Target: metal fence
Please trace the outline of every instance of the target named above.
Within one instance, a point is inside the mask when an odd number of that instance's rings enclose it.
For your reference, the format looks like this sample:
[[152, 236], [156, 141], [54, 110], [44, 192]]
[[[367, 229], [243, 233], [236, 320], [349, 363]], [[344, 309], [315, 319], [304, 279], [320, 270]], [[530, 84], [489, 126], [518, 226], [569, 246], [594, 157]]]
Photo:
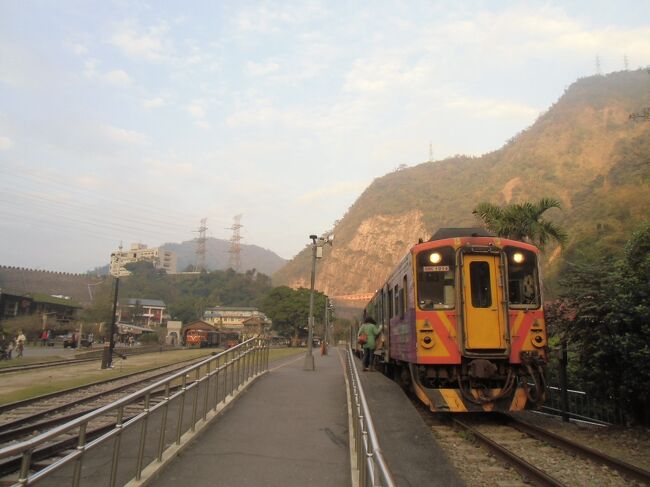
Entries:
[[[190, 440], [252, 381], [268, 370], [268, 340], [253, 337], [245, 342], [184, 369], [117, 401], [25, 441], [0, 449], [0, 462], [11, 458], [20, 462], [20, 474], [12, 486], [41, 485], [45, 486], [78, 485], [107, 486], [139, 485], [175, 457], [182, 447]], [[61, 446], [67, 443], [69, 447], [61, 452]], [[52, 457], [53, 451], [58, 451], [57, 456]]]
[[352, 426], [356, 456], [356, 467], [358, 474], [358, 486], [363, 487], [392, 487], [396, 484], [386, 463], [379, 445], [374, 426], [367, 403], [351, 348], [347, 347], [347, 370], [349, 391], [352, 402]]
[[548, 396], [541, 410], [552, 414], [565, 415], [568, 417], [585, 421], [606, 424], [625, 424], [625, 418], [621, 408], [617, 407], [614, 403], [607, 403], [591, 398], [587, 393], [580, 391], [568, 389], [566, 407], [562, 401], [562, 392], [560, 388], [551, 386], [548, 389]]

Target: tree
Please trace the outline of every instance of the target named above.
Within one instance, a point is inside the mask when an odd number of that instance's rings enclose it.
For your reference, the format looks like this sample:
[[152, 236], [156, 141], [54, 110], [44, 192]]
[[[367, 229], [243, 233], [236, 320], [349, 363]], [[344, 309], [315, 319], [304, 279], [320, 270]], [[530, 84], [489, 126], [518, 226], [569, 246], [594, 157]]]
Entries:
[[597, 398], [606, 401], [615, 400], [635, 422], [650, 424], [650, 279], [650, 223], [645, 223], [631, 238], [626, 245], [623, 258], [616, 261], [604, 260], [572, 266], [560, 282], [564, 289], [561, 298], [564, 306], [572, 311], [567, 318], [560, 321], [561, 330], [570, 341], [577, 355], [578, 365], [576, 373], [583, 387]]
[[[306, 327], [308, 323], [309, 309], [310, 290], [305, 288], [300, 288], [295, 290], [286, 286], [280, 286], [270, 290], [262, 301], [261, 309], [273, 322], [273, 327], [281, 336], [288, 337], [296, 337], [300, 329]], [[314, 314], [316, 321], [320, 317], [324, 317], [325, 303], [325, 294], [314, 290]]]
[[483, 222], [489, 230], [501, 237], [534, 243], [541, 249], [551, 239], [563, 245], [567, 239], [566, 233], [558, 226], [542, 218], [543, 213], [552, 208], [561, 208], [560, 201], [550, 198], [542, 198], [537, 203], [526, 202], [519, 204], [512, 204], [502, 207], [486, 202], [479, 203], [473, 211]]

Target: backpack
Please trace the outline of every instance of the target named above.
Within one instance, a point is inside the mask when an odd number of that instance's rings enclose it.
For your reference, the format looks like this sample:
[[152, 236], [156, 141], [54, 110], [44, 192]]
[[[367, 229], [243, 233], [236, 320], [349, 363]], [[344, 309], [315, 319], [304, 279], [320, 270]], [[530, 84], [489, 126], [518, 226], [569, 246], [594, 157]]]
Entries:
[[365, 333], [361, 333], [358, 337], [358, 343], [361, 345], [363, 345], [367, 343], [368, 337], [366, 333], [364, 332]]

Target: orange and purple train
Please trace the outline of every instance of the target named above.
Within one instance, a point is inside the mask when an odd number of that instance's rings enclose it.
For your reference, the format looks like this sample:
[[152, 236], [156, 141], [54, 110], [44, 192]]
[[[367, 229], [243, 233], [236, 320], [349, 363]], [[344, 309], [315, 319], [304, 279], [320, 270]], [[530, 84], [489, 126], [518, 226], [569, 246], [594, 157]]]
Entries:
[[441, 228], [429, 241], [414, 245], [367, 305], [364, 313], [374, 318], [384, 328], [374, 361], [384, 367], [385, 372], [412, 390], [433, 412], [512, 411], [533, 408], [541, 404], [546, 394], [545, 369], [547, 358], [547, 336], [542, 303], [538, 248], [527, 243], [495, 237], [480, 229], [464, 228]]

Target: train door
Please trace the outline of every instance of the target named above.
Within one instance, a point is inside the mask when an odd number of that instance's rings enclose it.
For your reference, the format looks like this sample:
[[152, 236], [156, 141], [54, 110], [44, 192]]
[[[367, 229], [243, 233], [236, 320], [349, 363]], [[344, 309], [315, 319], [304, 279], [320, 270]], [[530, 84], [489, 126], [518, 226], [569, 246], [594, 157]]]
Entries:
[[504, 298], [503, 280], [501, 274], [500, 257], [496, 255], [469, 255], [465, 254], [463, 261], [464, 340], [465, 348], [469, 351], [482, 351], [505, 352], [507, 348], [506, 334], [507, 320], [504, 308], [505, 303]]

